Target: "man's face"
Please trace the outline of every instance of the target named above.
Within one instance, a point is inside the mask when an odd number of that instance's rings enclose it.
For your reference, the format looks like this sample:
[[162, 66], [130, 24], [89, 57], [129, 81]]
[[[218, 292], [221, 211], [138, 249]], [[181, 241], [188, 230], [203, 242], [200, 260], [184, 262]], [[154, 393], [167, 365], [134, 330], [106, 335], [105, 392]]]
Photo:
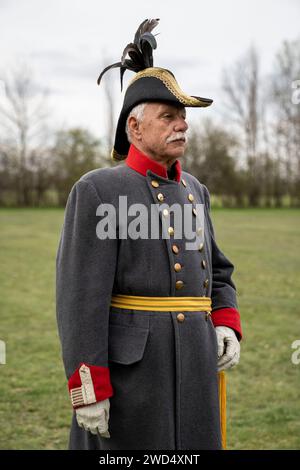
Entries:
[[185, 134], [188, 128], [186, 121], [186, 111], [184, 106], [177, 106], [164, 103], [153, 103], [146, 103], [142, 120], [137, 125], [137, 127], [133, 134], [136, 139], [141, 150], [156, 160], [167, 163], [183, 156], [186, 146], [186, 139]]

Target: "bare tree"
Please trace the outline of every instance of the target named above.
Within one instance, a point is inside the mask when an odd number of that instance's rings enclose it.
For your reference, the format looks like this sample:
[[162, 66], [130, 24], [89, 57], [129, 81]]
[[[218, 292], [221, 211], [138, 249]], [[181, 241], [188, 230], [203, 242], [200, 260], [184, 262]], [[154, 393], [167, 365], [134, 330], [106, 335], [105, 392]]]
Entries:
[[[106, 150], [108, 154], [107, 161], [108, 165], [112, 165], [112, 161], [110, 158], [110, 154], [113, 147], [114, 143], [116, 124], [116, 101], [115, 88], [116, 82], [115, 78], [116, 76], [112, 71], [112, 74], [107, 74], [102, 78], [100, 87], [101, 87], [103, 99], [104, 100], [103, 113], [105, 113], [105, 145], [107, 148]], [[102, 65], [101, 69], [104, 69], [107, 64], [113, 62], [108, 58], [104, 57], [102, 61]]]
[[106, 104], [106, 117], [107, 115], [106, 121], [107, 125], [106, 132], [106, 139], [109, 153], [111, 151], [114, 145], [115, 125], [115, 101], [114, 92], [113, 88], [106, 78], [104, 81], [104, 88]]
[[276, 56], [274, 71], [272, 77], [272, 97], [273, 109], [275, 110], [273, 122], [274, 141], [276, 142], [276, 153], [277, 157], [280, 162], [282, 171], [285, 175], [290, 196], [294, 205], [299, 205], [300, 201], [300, 103], [293, 99], [293, 94], [295, 94], [295, 88], [300, 86], [300, 40], [294, 41], [285, 41]]
[[20, 64], [12, 70], [8, 72], [0, 74], [1, 79], [4, 84], [4, 92], [0, 98], [0, 146], [5, 148], [10, 157], [13, 162], [15, 170], [17, 195], [17, 203], [20, 205], [26, 205], [30, 204], [31, 179], [34, 168], [31, 167], [33, 161], [30, 157], [37, 147], [45, 144], [45, 137], [47, 134], [46, 122], [49, 114], [46, 104], [47, 91], [36, 84], [32, 77], [32, 72], [29, 66], [25, 64]]
[[239, 172], [237, 171], [233, 154], [237, 147], [237, 141], [234, 135], [229, 133], [223, 128], [215, 124], [210, 119], [204, 119], [197, 125], [190, 126], [188, 137], [188, 146], [187, 153], [183, 162], [183, 167], [196, 176], [203, 183], [207, 185], [209, 189], [213, 194], [218, 195], [224, 205], [242, 204]]
[[258, 205], [261, 191], [261, 186], [258, 157], [260, 141], [260, 134], [262, 130], [262, 117], [263, 115], [261, 107], [259, 65], [258, 53], [252, 46], [242, 59], [238, 60], [231, 70], [224, 70], [223, 88], [227, 99], [226, 108], [226, 114], [233, 124], [237, 126], [242, 136], [242, 140], [245, 151], [246, 162], [248, 170], [249, 179], [248, 190], [249, 203], [252, 205]]

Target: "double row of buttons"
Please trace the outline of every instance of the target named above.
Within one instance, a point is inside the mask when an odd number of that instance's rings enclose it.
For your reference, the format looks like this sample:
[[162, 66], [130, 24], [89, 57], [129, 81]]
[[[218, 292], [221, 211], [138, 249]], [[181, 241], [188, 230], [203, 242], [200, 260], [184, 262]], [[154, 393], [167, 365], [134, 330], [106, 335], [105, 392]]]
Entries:
[[[176, 290], [181, 290], [184, 286], [184, 282], [181, 280], [177, 280], [175, 283]], [[172, 244], [172, 249], [173, 253], [177, 255], [180, 251], [178, 246], [176, 244]], [[156, 197], [159, 202], [163, 202], [165, 198], [163, 193], [159, 192]], [[181, 264], [177, 262], [174, 265], [174, 269], [176, 272], [180, 272], [182, 268]], [[167, 228], [169, 236], [174, 236], [174, 229], [171, 225]], [[159, 187], [159, 182], [156, 180], [152, 180], [151, 183], [152, 187], [157, 188]], [[194, 200], [194, 197], [192, 193], [189, 193], [187, 197], [191, 204]], [[169, 215], [169, 211], [167, 209], [163, 209], [162, 213], [165, 218]], [[209, 280], [205, 279], [202, 287], [207, 288], [209, 284]], [[206, 263], [203, 258], [201, 261], [201, 266], [204, 270], [206, 267]], [[198, 250], [202, 253], [204, 244], [200, 243]], [[192, 207], [192, 211], [195, 217], [197, 214], [196, 207]], [[183, 179], [181, 179], [181, 182], [185, 188], [186, 186], [186, 181]]]
[[[182, 265], [178, 262], [177, 261], [174, 265], [174, 270], [179, 273], [182, 269]], [[184, 284], [182, 280], [177, 280], [175, 284], [175, 287], [177, 290], [182, 288]], [[172, 244], [172, 249], [173, 253], [177, 255], [178, 254], [180, 250], [178, 246], [176, 244]], [[159, 202], [163, 202], [165, 198], [164, 197], [163, 193], [159, 192], [156, 196], [156, 197]], [[170, 236], [174, 236], [174, 228], [170, 225], [167, 230]], [[154, 188], [158, 188], [159, 187], [159, 183], [157, 180], [153, 180], [152, 179], [151, 184]], [[165, 218], [166, 217], [170, 214], [169, 213], [168, 209], [163, 209], [162, 214]]]
[[[194, 197], [190, 192], [188, 195], [188, 199], [191, 203], [192, 202], [194, 201]], [[201, 261], [201, 266], [204, 270], [206, 267], [206, 262], [203, 258]], [[205, 280], [202, 287], [207, 288], [209, 284], [209, 280], [207, 279], [205, 279]], [[203, 251], [204, 243], [201, 242], [198, 249], [201, 253]], [[183, 179], [181, 179], [181, 182], [185, 188], [187, 186], [186, 181]], [[197, 215], [197, 212], [195, 207], [193, 207], [192, 211], [195, 216]], [[198, 233], [201, 233], [202, 229], [200, 228]]]

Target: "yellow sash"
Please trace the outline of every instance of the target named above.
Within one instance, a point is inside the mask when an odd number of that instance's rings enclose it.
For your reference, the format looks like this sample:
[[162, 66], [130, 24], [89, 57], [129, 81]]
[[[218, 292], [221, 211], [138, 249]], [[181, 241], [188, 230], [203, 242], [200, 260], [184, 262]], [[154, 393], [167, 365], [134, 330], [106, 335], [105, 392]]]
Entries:
[[113, 307], [137, 310], [156, 311], [204, 311], [211, 312], [211, 298], [207, 297], [157, 297], [137, 296], [116, 294], [112, 296], [111, 305]]

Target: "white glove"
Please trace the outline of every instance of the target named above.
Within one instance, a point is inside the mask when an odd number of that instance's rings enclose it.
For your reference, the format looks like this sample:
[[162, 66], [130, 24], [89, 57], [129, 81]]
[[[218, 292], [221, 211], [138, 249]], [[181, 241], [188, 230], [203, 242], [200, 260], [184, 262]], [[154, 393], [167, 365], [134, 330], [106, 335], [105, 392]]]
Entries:
[[217, 337], [218, 351], [218, 372], [232, 367], [238, 363], [240, 358], [240, 344], [233, 329], [225, 326], [217, 326], [215, 329]]
[[76, 416], [78, 425], [93, 434], [99, 433], [101, 437], [111, 438], [108, 429], [109, 413], [110, 403], [108, 398], [99, 402], [89, 405], [82, 407], [76, 409]]

